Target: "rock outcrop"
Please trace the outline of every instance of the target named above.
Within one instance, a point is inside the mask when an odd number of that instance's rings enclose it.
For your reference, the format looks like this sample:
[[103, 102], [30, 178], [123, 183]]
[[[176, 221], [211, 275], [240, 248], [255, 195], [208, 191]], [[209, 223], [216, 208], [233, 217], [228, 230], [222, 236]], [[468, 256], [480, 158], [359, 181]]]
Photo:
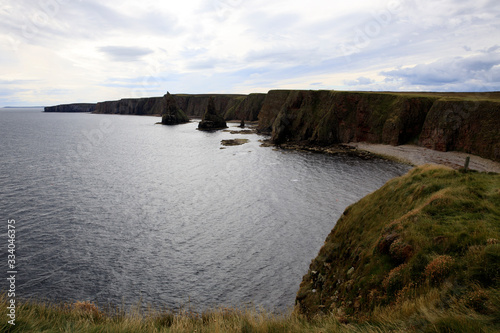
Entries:
[[163, 103], [164, 107], [162, 115], [162, 124], [167, 125], [175, 125], [183, 123], [189, 122], [189, 119], [183, 111], [178, 106], [175, 100], [169, 92], [163, 97]]
[[44, 112], [93, 112], [96, 110], [96, 106], [98, 106], [94, 103], [75, 103], [73, 104], [66, 104], [54, 106], [46, 107], [44, 108]]
[[218, 113], [215, 105], [214, 98], [210, 97], [208, 103], [206, 110], [201, 121], [198, 126], [198, 129], [203, 130], [215, 130], [227, 128], [226, 122], [222, 116]]

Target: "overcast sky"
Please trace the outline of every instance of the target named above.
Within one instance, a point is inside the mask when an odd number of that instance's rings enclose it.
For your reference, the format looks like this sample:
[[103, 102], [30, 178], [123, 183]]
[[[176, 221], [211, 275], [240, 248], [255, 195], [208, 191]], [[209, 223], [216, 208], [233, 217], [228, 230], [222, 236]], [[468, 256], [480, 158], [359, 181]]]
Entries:
[[161, 96], [168, 91], [172, 93], [239, 93], [266, 92], [271, 89], [312, 89], [418, 91], [500, 91], [500, 0], [494, 0], [307, 0], [182, 0], [170, 1], [148, 0], [0, 0], [0, 105], [49, 105], [77, 102], [94, 102], [132, 97]]

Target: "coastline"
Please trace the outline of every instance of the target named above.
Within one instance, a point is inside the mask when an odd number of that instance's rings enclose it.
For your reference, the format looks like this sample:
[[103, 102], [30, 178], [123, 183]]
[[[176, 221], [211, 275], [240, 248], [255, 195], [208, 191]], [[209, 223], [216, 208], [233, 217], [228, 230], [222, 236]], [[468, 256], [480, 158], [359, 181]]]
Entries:
[[304, 141], [280, 144], [276, 145], [269, 141], [263, 142], [263, 146], [275, 146], [282, 149], [305, 151], [314, 153], [331, 154], [348, 154], [357, 156], [363, 158], [370, 158], [375, 155], [388, 160], [392, 160], [414, 166], [421, 166], [427, 164], [443, 165], [456, 170], [463, 168], [467, 157], [470, 157], [469, 169], [474, 171], [500, 173], [500, 163], [495, 161], [480, 157], [476, 155], [455, 151], [448, 151], [444, 152], [409, 144], [394, 146], [386, 144], [379, 144], [363, 142], [353, 142], [323, 146]]
[[404, 145], [395, 146], [383, 144], [375, 144], [362, 142], [350, 143], [347, 145], [360, 151], [364, 151], [381, 156], [386, 158], [393, 159], [416, 166], [420, 166], [426, 164], [438, 164], [447, 166], [457, 170], [464, 167], [466, 157], [470, 157], [469, 169], [482, 172], [489, 172], [500, 173], [500, 163], [471, 154], [454, 151], [449, 151], [445, 152], [434, 150], [427, 148], [408, 144]]

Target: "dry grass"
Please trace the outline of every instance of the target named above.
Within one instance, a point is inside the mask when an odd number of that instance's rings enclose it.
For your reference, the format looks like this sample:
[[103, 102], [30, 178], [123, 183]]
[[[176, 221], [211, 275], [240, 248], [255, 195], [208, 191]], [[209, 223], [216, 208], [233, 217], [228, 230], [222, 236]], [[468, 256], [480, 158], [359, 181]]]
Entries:
[[[284, 314], [275, 314], [259, 309], [252, 308], [238, 309], [222, 307], [198, 313], [189, 310], [169, 311], [160, 311], [152, 309], [142, 310], [138, 307], [124, 311], [120, 309], [114, 309], [108, 312], [100, 310], [95, 304], [88, 302], [77, 302], [73, 304], [53, 304], [31, 301], [21, 303], [16, 309], [16, 325], [12, 326], [4, 321], [0, 322], [0, 332], [131, 332], [381, 332], [380, 325], [373, 326], [368, 324], [358, 325], [350, 325], [342, 324], [333, 316], [321, 316], [311, 319], [307, 319], [294, 311]], [[0, 298], [1, 315], [4, 319], [8, 299], [3, 294]]]

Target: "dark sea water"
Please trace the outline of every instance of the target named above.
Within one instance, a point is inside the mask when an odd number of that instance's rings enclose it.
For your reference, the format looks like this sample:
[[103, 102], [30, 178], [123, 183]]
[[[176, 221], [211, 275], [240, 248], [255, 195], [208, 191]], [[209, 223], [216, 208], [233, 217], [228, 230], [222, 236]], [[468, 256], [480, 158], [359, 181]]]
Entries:
[[[325, 239], [346, 207], [383, 185], [387, 180], [406, 173], [408, 166], [378, 159], [364, 160], [355, 157], [333, 156], [283, 151], [260, 147], [261, 136], [233, 134], [226, 132], [207, 133], [196, 130], [197, 122], [170, 127], [155, 124], [160, 118], [132, 116], [54, 113], [44, 113], [39, 109], [0, 109], [0, 213], [2, 274], [7, 275], [7, 219], [16, 219], [17, 298], [31, 298], [67, 301], [88, 300], [101, 304], [130, 305], [140, 302], [158, 307], [174, 308], [187, 303], [198, 309], [216, 305], [238, 306], [252, 304], [279, 311], [292, 307], [301, 280]], [[248, 138], [250, 143], [221, 149], [221, 139]], [[2, 290], [8, 289], [7, 280], [2, 278]]]

